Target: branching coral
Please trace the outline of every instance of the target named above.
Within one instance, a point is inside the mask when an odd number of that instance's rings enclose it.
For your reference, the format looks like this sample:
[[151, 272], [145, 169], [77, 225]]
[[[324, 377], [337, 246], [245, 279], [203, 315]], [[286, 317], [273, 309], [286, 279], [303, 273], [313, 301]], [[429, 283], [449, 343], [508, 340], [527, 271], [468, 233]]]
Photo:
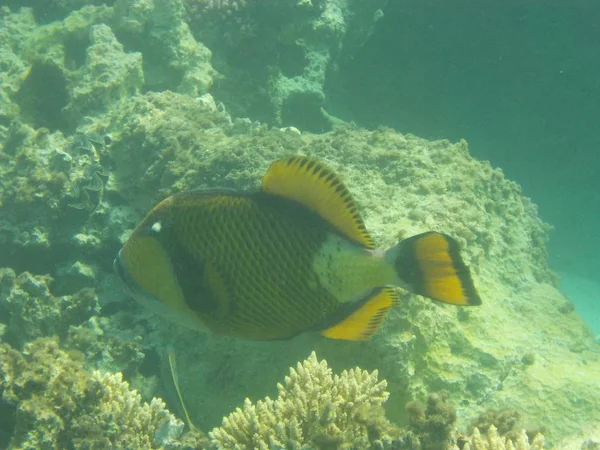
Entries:
[[40, 338], [27, 345], [22, 353], [7, 344], [0, 344], [0, 407], [3, 431], [12, 430], [12, 435], [6, 443], [11, 449], [56, 448], [155, 448], [178, 449], [204, 448], [219, 449], [326, 449], [513, 450], [543, 450], [544, 438], [538, 434], [530, 444], [524, 429], [512, 439], [500, 435], [493, 425], [485, 436], [476, 428], [471, 436], [454, 439], [454, 411], [443, 396], [431, 395], [425, 410], [412, 403], [413, 414], [410, 432], [404, 433], [387, 422], [383, 407], [388, 397], [386, 381], [379, 381], [377, 371], [370, 373], [357, 368], [334, 375], [325, 361], [318, 361], [314, 352], [303, 362], [291, 369], [283, 384], [278, 384], [278, 399], [266, 398], [255, 403], [246, 398], [243, 406], [224, 418], [222, 426], [209, 433], [210, 441], [196, 429], [179, 440], [184, 424], [170, 413], [162, 400], [155, 398], [149, 403], [144, 402], [138, 392], [131, 389], [120, 373], [88, 372], [84, 367], [84, 355], [76, 351], [67, 352], [61, 349], [56, 339]]
[[[474, 428], [473, 433], [467, 440], [462, 448], [464, 450], [544, 450], [544, 437], [539, 433], [530, 444], [525, 430], [521, 430], [516, 439], [512, 440], [501, 436], [496, 428], [492, 425], [486, 434], [482, 435], [478, 428]], [[454, 446], [449, 450], [458, 450], [459, 446]]]
[[[91, 375], [88, 393], [91, 397], [101, 399], [92, 408], [95, 413], [87, 415], [86, 420], [78, 420], [75, 427], [82, 439], [87, 439], [90, 430], [94, 430], [96, 436], [104, 436], [104, 440], [119, 448], [154, 448], [162, 444], [167, 444], [180, 436], [183, 429], [183, 423], [170, 413], [161, 399], [155, 398], [149, 403], [142, 402], [140, 394], [135, 391], [130, 390], [128, 383], [122, 380], [122, 374], [101, 373], [95, 370]], [[114, 437], [107, 437], [111, 433]]]
[[488, 430], [493, 425], [499, 435], [513, 441], [519, 440], [523, 430], [526, 429], [528, 438], [532, 438], [538, 434], [543, 434], [545, 430], [543, 427], [536, 427], [532, 428], [531, 425], [526, 427], [520, 413], [513, 408], [504, 408], [497, 410], [493, 409], [486, 411], [472, 422], [472, 427], [481, 430]]
[[121, 374], [103, 374], [97, 371], [90, 373], [83, 368], [83, 355], [76, 352], [67, 353], [60, 348], [56, 339], [43, 338], [26, 345], [23, 354], [5, 344], [0, 345], [0, 405], [5, 412], [12, 408], [14, 431], [10, 444], [11, 449], [56, 448], [181, 448], [176, 441], [183, 429], [183, 424], [167, 410], [162, 400], [154, 399], [149, 403], [143, 402], [140, 395], [123, 380]]
[[221, 427], [213, 430], [209, 435], [211, 439], [211, 449], [247, 449], [302, 448], [307, 445], [318, 448], [371, 448], [371, 442], [381, 436], [393, 432], [393, 428], [384, 417], [383, 406], [389, 395], [385, 390], [387, 383], [379, 380], [377, 371], [370, 373], [357, 368], [333, 376], [325, 361], [318, 361], [314, 351], [308, 359], [291, 369], [283, 384], [278, 384], [278, 396], [276, 400], [267, 398], [254, 404], [247, 398], [243, 406], [224, 419]]
[[[429, 394], [426, 407], [418, 402], [410, 402], [406, 405], [409, 422], [409, 432], [396, 448], [403, 449], [438, 450], [538, 450], [544, 449], [544, 436], [537, 432], [530, 445], [528, 433], [521, 424], [519, 413], [512, 409], [485, 412], [476, 422], [480, 427], [475, 426], [471, 436], [457, 435], [455, 426], [456, 418], [456, 411], [448, 401], [448, 393]], [[481, 434], [479, 428], [488, 430], [487, 434]]]

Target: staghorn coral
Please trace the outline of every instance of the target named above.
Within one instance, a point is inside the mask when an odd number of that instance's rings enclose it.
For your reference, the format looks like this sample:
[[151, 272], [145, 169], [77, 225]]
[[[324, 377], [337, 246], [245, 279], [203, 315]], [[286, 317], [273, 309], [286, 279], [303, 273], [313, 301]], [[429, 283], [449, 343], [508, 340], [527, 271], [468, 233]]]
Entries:
[[530, 445], [524, 429], [512, 440], [500, 435], [493, 425], [484, 437], [476, 428], [471, 436], [454, 439], [455, 414], [443, 395], [431, 395], [426, 409], [411, 406], [416, 412], [409, 430], [400, 431], [385, 418], [383, 406], [387, 399], [386, 382], [377, 380], [377, 371], [370, 373], [357, 368], [334, 375], [325, 361], [318, 361], [314, 351], [305, 362], [298, 364], [278, 387], [279, 394], [276, 400], [267, 398], [254, 404], [247, 398], [243, 405], [223, 420], [223, 425], [210, 433], [210, 442], [199, 430], [193, 430], [180, 438], [184, 424], [170, 413], [162, 400], [155, 398], [149, 403], [144, 402], [138, 392], [131, 389], [120, 373], [89, 372], [84, 367], [84, 355], [80, 352], [62, 350], [55, 338], [40, 338], [29, 344], [20, 352], [5, 344], [0, 344], [0, 389], [1, 433], [11, 432], [10, 440], [0, 437], [10, 449], [55, 448], [146, 448], [187, 449], [200, 448], [223, 449], [369, 449], [512, 450], [543, 449], [544, 439], [538, 434]]
[[[439, 394], [435, 393], [429, 394], [426, 407], [417, 401], [408, 402], [406, 406], [409, 423], [409, 431], [398, 448], [405, 449], [434, 450], [501, 450], [508, 449], [512, 450], [543, 449], [544, 441], [543, 434], [537, 430], [533, 432], [525, 430], [521, 422], [521, 416], [518, 411], [508, 408], [501, 410], [490, 410], [480, 416], [474, 423], [480, 426], [473, 426], [473, 433], [470, 437], [462, 435], [456, 431], [457, 414], [453, 406], [448, 402], [449, 394], [445, 392]], [[488, 430], [487, 434], [481, 435], [480, 429]], [[529, 439], [533, 439], [530, 446]]]
[[[482, 435], [478, 428], [474, 428], [472, 435], [469, 437], [461, 448], [464, 450], [544, 450], [544, 437], [540, 434], [536, 435], [530, 443], [525, 430], [521, 431], [514, 440], [509, 439], [500, 435], [495, 427], [491, 425], [487, 433]], [[460, 448], [455, 445], [449, 450], [457, 450]]]
[[153, 398], [150, 403], [142, 402], [140, 394], [135, 391], [130, 390], [127, 382], [122, 380], [122, 373], [102, 373], [94, 370], [91, 377], [93, 388], [97, 390], [92, 395], [102, 399], [95, 407], [95, 412], [84, 420], [79, 420], [76, 425], [84, 430], [97, 429], [97, 435], [105, 434], [111, 430], [117, 430], [116, 437], [110, 441], [119, 448], [129, 448], [135, 444], [135, 448], [152, 448], [159, 444], [165, 444], [179, 437], [183, 429], [183, 423], [170, 413], [161, 399]]
[[243, 406], [224, 419], [221, 427], [213, 429], [209, 434], [212, 449], [246, 449], [301, 448], [306, 445], [320, 448], [369, 448], [372, 440], [393, 432], [393, 428], [385, 418], [382, 406], [390, 395], [385, 390], [387, 382], [377, 380], [377, 371], [370, 373], [357, 368], [334, 375], [324, 360], [318, 361], [314, 352], [302, 363], [298, 363], [296, 370], [290, 367], [290, 375], [285, 378], [284, 384], [278, 384], [278, 399], [272, 400], [268, 397], [254, 404], [247, 398]]
[[448, 401], [448, 394], [430, 394], [426, 406], [416, 402], [408, 402], [409, 429], [398, 429], [386, 419], [383, 405], [388, 397], [386, 380], [378, 381], [376, 371], [369, 373], [358, 368], [334, 376], [324, 360], [318, 361], [314, 351], [304, 363], [299, 363], [296, 369], [290, 367], [290, 373], [283, 384], [278, 384], [278, 397], [275, 401], [268, 397], [255, 403], [246, 398], [243, 406], [224, 418], [222, 426], [214, 429], [209, 434], [211, 449], [351, 449], [441, 450], [542, 450], [544, 446], [544, 436], [538, 433], [529, 444], [527, 432], [523, 429], [512, 434], [512, 438], [499, 434], [495, 426], [491, 425], [487, 434], [482, 435], [476, 427], [471, 436], [457, 436], [455, 410]]
[[532, 438], [541, 432], [542, 435], [545, 431], [543, 427], [525, 427], [523, 421], [522, 415], [518, 411], [513, 408], [504, 408], [500, 409], [491, 409], [484, 412], [472, 422], [472, 427], [482, 430], [488, 430], [491, 426], [495, 427], [499, 435], [516, 442], [520, 437], [523, 429], [526, 429], [528, 438]]
[[57, 339], [43, 338], [26, 345], [24, 351], [20, 352], [5, 344], [0, 344], [0, 406], [3, 411], [10, 411], [10, 419], [15, 426], [9, 447], [13, 449], [56, 448], [181, 448], [177, 440], [183, 429], [183, 424], [166, 409], [163, 401], [155, 398], [149, 403], [143, 402], [139, 393], [130, 389], [120, 373], [115, 374], [85, 371], [83, 364], [83, 355], [77, 352], [68, 353], [60, 348]]

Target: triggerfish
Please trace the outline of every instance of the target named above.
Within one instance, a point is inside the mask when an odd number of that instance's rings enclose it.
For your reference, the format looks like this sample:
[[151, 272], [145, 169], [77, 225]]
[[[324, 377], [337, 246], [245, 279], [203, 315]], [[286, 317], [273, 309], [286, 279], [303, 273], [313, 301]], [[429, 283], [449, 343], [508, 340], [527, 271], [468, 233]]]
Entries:
[[436, 232], [426, 232], [401, 241], [386, 251], [376, 249], [353, 198], [338, 176], [318, 161], [302, 156], [293, 156], [273, 162], [264, 176], [259, 190], [251, 192], [222, 189], [193, 191], [175, 194], [158, 203], [136, 228], [113, 261], [116, 272], [132, 295], [187, 326], [216, 333], [248, 339], [265, 340], [287, 339], [305, 332], [316, 332], [333, 339], [366, 340], [376, 333], [390, 308], [399, 303], [398, 287], [441, 302], [460, 306], [477, 305], [481, 303], [468, 269], [461, 257], [458, 243], [450, 236]]

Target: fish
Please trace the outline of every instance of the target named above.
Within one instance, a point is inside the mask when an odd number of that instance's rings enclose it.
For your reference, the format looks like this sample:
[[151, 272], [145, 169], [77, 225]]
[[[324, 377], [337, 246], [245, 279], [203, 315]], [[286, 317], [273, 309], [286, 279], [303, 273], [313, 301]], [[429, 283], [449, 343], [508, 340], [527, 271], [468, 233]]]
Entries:
[[114, 268], [129, 294], [154, 311], [180, 324], [197, 330], [251, 340], [284, 340], [306, 333], [317, 333], [332, 339], [359, 341], [370, 339], [378, 331], [390, 309], [400, 303], [401, 289], [445, 303], [460, 306], [481, 305], [481, 299], [477, 292], [469, 269], [462, 259], [458, 242], [447, 234], [430, 231], [401, 240], [389, 249], [378, 249], [367, 229], [357, 204], [339, 176], [320, 161], [306, 156], [294, 155], [273, 162], [264, 175], [259, 190], [249, 191], [216, 188], [177, 193], [159, 202], [140, 223], [123, 245], [114, 261]]

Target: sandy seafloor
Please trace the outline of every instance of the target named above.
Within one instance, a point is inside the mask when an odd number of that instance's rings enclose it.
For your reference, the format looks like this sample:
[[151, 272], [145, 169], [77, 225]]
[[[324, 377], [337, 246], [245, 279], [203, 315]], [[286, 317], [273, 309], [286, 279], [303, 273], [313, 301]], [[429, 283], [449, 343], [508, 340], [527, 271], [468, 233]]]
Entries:
[[[560, 281], [547, 265], [548, 226], [539, 218], [535, 200], [524, 197], [519, 186], [497, 169], [470, 156], [467, 142], [431, 141], [385, 128], [366, 130], [326, 113], [327, 84], [335, 82], [335, 66], [365, 40], [385, 10], [385, 1], [366, 3], [336, 0], [262, 2], [244, 1], [119, 0], [109, 3], [68, 0], [49, 3], [32, 1], [24, 9], [15, 3], [0, 8], [0, 429], [0, 446], [12, 449], [51, 448], [491, 448], [528, 448], [591, 449], [600, 446], [600, 349], [598, 339], [598, 285], [563, 273]], [[357, 201], [368, 228], [379, 246], [388, 248], [400, 238], [435, 229], [458, 239], [484, 303], [478, 308], [455, 308], [402, 292], [402, 305], [389, 314], [381, 331], [369, 342], [339, 342], [308, 334], [283, 342], [251, 342], [190, 331], [146, 312], [126, 295], [112, 271], [113, 258], [133, 228], [156, 202], [177, 191], [213, 187], [255, 189], [270, 162], [293, 153], [319, 158], [340, 174]], [[194, 430], [185, 425], [164, 352], [169, 343], [177, 355], [177, 375]]]

